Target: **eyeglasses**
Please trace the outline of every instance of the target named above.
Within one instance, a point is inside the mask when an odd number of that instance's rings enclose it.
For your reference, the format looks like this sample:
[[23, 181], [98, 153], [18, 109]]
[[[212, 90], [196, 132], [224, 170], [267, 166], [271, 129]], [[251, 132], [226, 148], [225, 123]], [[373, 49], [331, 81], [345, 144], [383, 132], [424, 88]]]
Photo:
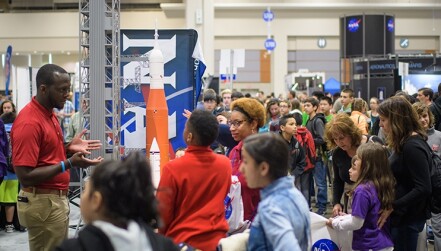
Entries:
[[227, 123], [230, 127], [233, 126], [236, 128], [240, 127], [245, 121], [248, 121], [246, 120], [237, 120], [233, 121], [228, 121]]

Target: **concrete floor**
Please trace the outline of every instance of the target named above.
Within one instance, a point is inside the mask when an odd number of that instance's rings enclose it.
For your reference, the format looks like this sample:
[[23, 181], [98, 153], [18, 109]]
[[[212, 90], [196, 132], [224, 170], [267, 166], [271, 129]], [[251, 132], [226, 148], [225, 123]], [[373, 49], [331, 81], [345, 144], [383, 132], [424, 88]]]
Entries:
[[[0, 231], [0, 251], [29, 251], [28, 242], [28, 237], [27, 232], [19, 232], [17, 231], [13, 233], [5, 233], [4, 231]], [[78, 207], [72, 204], [71, 203], [70, 221], [70, 225], [72, 226], [69, 230], [69, 238], [74, 238], [76, 231], [76, 227], [79, 221], [80, 215], [80, 211]], [[329, 204], [327, 209], [326, 218], [331, 216], [332, 209]], [[428, 245], [428, 249], [418, 251], [434, 251], [433, 244], [429, 243]], [[313, 204], [313, 210], [315, 213], [316, 209]], [[78, 202], [79, 199], [75, 199], [74, 202]]]
[[[28, 240], [28, 236], [27, 232], [22, 232], [16, 231], [13, 233], [7, 233], [3, 230], [4, 231], [0, 231], [0, 251], [29, 251]], [[75, 236], [76, 231], [75, 229], [79, 221], [80, 211], [78, 207], [70, 203], [70, 225], [72, 226], [69, 230], [69, 239]]]

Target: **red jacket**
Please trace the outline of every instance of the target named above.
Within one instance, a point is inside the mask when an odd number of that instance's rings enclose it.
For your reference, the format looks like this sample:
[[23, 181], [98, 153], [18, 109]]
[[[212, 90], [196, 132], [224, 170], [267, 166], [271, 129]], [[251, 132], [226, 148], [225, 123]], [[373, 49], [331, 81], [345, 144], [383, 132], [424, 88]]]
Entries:
[[184, 156], [171, 161], [164, 166], [157, 192], [157, 197], [160, 203], [159, 207], [162, 218], [164, 222], [164, 227], [159, 231], [167, 236], [172, 238], [176, 243], [184, 242], [196, 248], [203, 250], [215, 250], [220, 239], [225, 237], [229, 227], [225, 217], [225, 213], [224, 200], [229, 191], [231, 183], [231, 169], [230, 160], [225, 156], [214, 153], [209, 147], [189, 146]]

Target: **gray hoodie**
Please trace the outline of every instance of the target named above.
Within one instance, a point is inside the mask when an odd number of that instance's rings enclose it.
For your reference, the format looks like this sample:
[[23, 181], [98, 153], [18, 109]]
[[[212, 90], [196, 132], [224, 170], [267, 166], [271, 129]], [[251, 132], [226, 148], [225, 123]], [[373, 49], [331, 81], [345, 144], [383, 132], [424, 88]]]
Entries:
[[110, 240], [115, 251], [124, 251], [128, 250], [133, 251], [153, 251], [149, 240], [146, 235], [146, 234], [136, 222], [132, 221], [129, 222], [127, 229], [120, 228], [110, 223], [102, 221], [96, 221], [92, 223], [92, 224], [100, 229], [107, 235]]

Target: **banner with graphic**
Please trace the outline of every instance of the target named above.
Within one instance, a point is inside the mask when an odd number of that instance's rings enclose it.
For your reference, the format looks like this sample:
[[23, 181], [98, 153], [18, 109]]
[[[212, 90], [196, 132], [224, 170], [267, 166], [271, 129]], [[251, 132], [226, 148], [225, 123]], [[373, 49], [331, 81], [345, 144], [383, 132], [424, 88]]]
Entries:
[[5, 59], [5, 67], [4, 65], [5, 71], [5, 94], [6, 96], [9, 95], [10, 76], [11, 74], [11, 62], [10, 64], [12, 53], [12, 46], [8, 46], [7, 49]]
[[327, 219], [315, 213], [310, 212], [312, 242], [312, 246], [310, 250], [317, 251], [352, 251], [352, 231], [337, 231], [325, 225], [328, 220]]
[[[173, 157], [173, 150], [186, 145], [182, 138], [182, 134], [185, 126], [186, 119], [182, 114], [184, 109], [193, 110], [202, 86], [201, 79], [205, 67], [200, 46], [197, 46], [198, 36], [196, 30], [158, 30], [159, 38], [159, 46], [164, 58], [164, 89], [168, 107], [169, 135], [170, 142], [173, 149], [169, 151]], [[126, 153], [133, 150], [145, 150], [146, 142], [146, 105], [150, 88], [149, 84], [150, 80], [148, 64], [148, 56], [154, 45], [154, 30], [127, 30], [121, 29], [121, 47], [120, 51], [121, 57], [121, 97], [123, 108], [121, 114], [121, 144], [124, 148]]]

